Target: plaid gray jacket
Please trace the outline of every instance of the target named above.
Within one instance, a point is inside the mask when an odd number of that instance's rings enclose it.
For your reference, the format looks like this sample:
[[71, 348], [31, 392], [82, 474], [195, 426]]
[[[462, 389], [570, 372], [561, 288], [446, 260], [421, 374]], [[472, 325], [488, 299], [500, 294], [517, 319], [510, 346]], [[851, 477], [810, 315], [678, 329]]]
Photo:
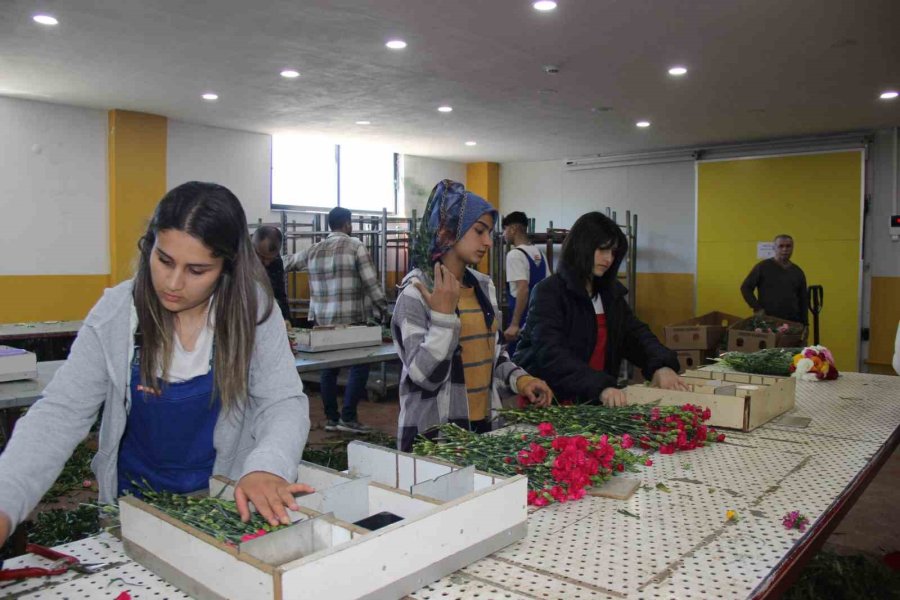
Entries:
[[[437, 425], [455, 421], [468, 421], [468, 403], [459, 338], [461, 323], [457, 314], [445, 314], [431, 311], [420, 292], [412, 283], [416, 281], [426, 282], [426, 277], [418, 268], [408, 274], [402, 281], [392, 320], [392, 331], [395, 345], [403, 365], [399, 386], [400, 404], [398, 448], [409, 452], [417, 435]], [[502, 407], [502, 397], [517, 394], [516, 381], [527, 373], [512, 362], [500, 342], [503, 328], [498, 328], [495, 344], [491, 397], [491, 418], [496, 418], [496, 411]], [[472, 269], [467, 269], [465, 283], [473, 285], [488, 320], [500, 318], [495, 288], [490, 278]]]
[[298, 253], [282, 257], [285, 272], [308, 270], [310, 287], [310, 309], [308, 319], [319, 325], [343, 325], [366, 322], [374, 307], [383, 316], [387, 311], [387, 301], [378, 281], [377, 274], [371, 259], [362, 241], [341, 232], [333, 232], [324, 240]]

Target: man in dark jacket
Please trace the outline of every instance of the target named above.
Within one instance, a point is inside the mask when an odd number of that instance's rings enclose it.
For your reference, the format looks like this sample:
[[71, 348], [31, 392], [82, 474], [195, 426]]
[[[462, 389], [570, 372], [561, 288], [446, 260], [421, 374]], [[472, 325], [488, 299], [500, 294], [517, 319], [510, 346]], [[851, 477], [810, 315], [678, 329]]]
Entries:
[[275, 300], [280, 309], [287, 328], [291, 329], [290, 312], [286, 291], [285, 274], [281, 253], [283, 236], [281, 231], [275, 227], [265, 225], [259, 227], [254, 231], [252, 239], [255, 250], [266, 271], [269, 278]]
[[775, 255], [756, 264], [742, 283], [741, 292], [744, 299], [758, 317], [766, 315], [806, 324], [808, 323], [808, 298], [806, 278], [802, 269], [791, 261], [795, 241], [790, 235], [782, 234], [774, 238]]
[[627, 290], [615, 277], [627, 250], [627, 240], [617, 225], [600, 213], [589, 213], [579, 218], [568, 235], [562, 251], [561, 263], [558, 272], [536, 285], [531, 299], [527, 321], [513, 361], [529, 372], [545, 380], [559, 399], [584, 403], [625, 404], [624, 394], [616, 387], [622, 359], [626, 359], [642, 368], [645, 377], [661, 387], [673, 389], [687, 389], [677, 374], [679, 365], [676, 354], [664, 346], [645, 324], [634, 315], [627, 302]]

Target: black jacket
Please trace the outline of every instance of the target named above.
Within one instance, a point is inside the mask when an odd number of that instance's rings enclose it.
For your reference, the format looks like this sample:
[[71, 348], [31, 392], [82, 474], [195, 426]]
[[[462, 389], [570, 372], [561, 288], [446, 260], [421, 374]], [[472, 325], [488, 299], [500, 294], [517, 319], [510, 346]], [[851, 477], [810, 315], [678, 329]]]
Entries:
[[290, 311], [286, 291], [285, 272], [282, 258], [278, 255], [269, 265], [265, 267], [266, 272], [269, 278], [275, 300], [281, 311], [284, 320], [290, 320]]
[[647, 326], [634, 315], [627, 302], [627, 290], [615, 277], [621, 256], [602, 278], [595, 278], [595, 289], [599, 288], [608, 327], [605, 369], [601, 373], [590, 368], [589, 361], [596, 343], [597, 329], [594, 308], [584, 284], [576, 281], [562, 264], [558, 272], [538, 284], [531, 295], [526, 324], [513, 360], [530, 374], [545, 380], [558, 399], [580, 402], [597, 403], [603, 389], [615, 386], [623, 357], [641, 368], [648, 381], [659, 368], [666, 367], [679, 371], [677, 355], [663, 345]]

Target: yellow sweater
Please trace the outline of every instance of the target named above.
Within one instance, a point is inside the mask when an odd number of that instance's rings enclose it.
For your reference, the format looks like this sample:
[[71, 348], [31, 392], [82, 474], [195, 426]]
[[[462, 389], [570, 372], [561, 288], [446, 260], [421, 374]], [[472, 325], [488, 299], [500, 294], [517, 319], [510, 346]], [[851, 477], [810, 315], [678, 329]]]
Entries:
[[461, 288], [458, 309], [461, 322], [460, 343], [469, 410], [469, 420], [476, 421], [486, 418], [489, 414], [490, 399], [497, 324], [495, 319], [490, 329], [486, 326], [483, 312], [476, 297], [474, 288]]

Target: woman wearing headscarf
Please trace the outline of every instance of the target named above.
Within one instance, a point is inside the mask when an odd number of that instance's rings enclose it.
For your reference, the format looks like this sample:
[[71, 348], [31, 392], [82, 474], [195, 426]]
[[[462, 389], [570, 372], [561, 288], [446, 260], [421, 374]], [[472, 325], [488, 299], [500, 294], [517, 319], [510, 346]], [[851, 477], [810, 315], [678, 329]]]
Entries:
[[627, 240], [618, 225], [598, 211], [581, 215], [567, 234], [557, 272], [538, 284], [533, 291], [526, 324], [514, 357], [517, 363], [536, 375], [545, 378], [560, 400], [614, 406], [626, 405], [626, 394], [616, 387], [621, 361], [626, 359], [642, 369], [645, 377], [655, 386], [667, 389], [688, 389], [677, 373], [679, 366], [676, 353], [664, 346], [643, 322], [634, 315], [627, 302], [627, 289], [617, 279], [618, 268], [627, 252]]
[[491, 279], [468, 266], [480, 262], [492, 245], [492, 233], [498, 212], [482, 198], [468, 191], [458, 182], [443, 179], [431, 192], [413, 250], [414, 268], [402, 281], [392, 320], [393, 338], [403, 365], [400, 382], [400, 412], [398, 430], [398, 448], [410, 452], [416, 437], [439, 425], [450, 422], [480, 434], [491, 429], [495, 411], [501, 408], [501, 395], [520, 394], [536, 405], [548, 405], [552, 394], [544, 382], [531, 376], [511, 362], [501, 344], [496, 291]]

